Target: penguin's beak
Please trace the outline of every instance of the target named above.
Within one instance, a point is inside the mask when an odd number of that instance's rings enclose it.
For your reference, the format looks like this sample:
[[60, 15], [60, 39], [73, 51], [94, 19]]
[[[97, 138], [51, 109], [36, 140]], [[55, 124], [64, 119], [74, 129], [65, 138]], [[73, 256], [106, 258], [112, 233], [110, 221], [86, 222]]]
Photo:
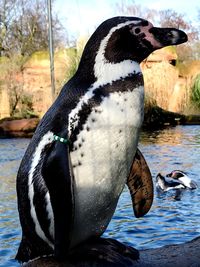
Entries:
[[158, 44], [159, 42], [160, 46], [160, 47], [153, 47], [156, 49], [161, 48], [167, 46], [173, 45], [177, 45], [185, 42], [189, 39], [188, 38], [185, 32], [182, 31], [174, 28], [161, 28], [153, 27], [149, 29], [149, 33], [151, 33], [154, 37], [157, 42], [155, 43]]

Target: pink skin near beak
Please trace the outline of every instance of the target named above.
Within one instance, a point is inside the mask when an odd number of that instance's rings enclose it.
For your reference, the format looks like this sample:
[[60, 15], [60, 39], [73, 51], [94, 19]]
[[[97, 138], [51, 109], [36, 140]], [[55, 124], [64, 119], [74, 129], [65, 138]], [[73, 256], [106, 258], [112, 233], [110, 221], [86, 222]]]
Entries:
[[155, 39], [154, 35], [148, 31], [154, 27], [153, 24], [149, 23], [149, 25], [145, 27], [143, 27], [142, 31], [145, 35], [145, 38], [144, 39], [148, 40], [152, 45], [155, 49], [157, 49], [163, 47], [163, 45]]

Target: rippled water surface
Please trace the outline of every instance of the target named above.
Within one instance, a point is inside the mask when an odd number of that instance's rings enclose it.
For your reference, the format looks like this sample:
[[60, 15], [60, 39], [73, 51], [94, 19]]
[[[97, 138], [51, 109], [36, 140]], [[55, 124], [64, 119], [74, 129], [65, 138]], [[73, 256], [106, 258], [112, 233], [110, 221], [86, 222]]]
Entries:
[[[111, 222], [104, 236], [108, 237], [112, 237], [136, 247], [140, 249], [158, 247], [168, 244], [181, 243], [192, 239], [200, 234], [200, 189], [192, 191], [185, 191], [182, 196], [180, 201], [174, 200], [175, 192], [170, 192], [160, 195], [155, 192], [154, 203], [149, 213], [143, 218], [136, 219], [133, 214], [130, 195], [126, 187], [120, 198], [117, 209]], [[147, 132], [142, 133], [139, 147], [146, 159], [151, 170], [154, 180], [157, 173], [160, 172], [164, 174], [168, 173], [175, 169], [180, 169], [188, 172], [189, 176], [198, 183], [200, 188], [200, 177], [199, 173], [200, 167], [200, 126], [176, 126], [178, 127], [165, 129], [161, 131]], [[29, 142], [29, 139], [0, 139], [0, 266], [5, 266], [10, 267], [19, 265], [14, 259], [20, 239], [21, 232], [18, 218], [15, 188], [15, 177], [20, 161]]]

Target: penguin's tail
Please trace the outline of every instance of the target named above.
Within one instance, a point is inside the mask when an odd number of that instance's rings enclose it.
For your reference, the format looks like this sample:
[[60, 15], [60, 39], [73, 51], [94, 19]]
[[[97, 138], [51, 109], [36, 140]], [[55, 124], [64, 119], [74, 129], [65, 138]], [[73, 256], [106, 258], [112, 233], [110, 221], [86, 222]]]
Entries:
[[15, 258], [16, 260], [22, 263], [27, 262], [38, 257], [52, 255], [53, 252], [51, 248], [43, 242], [40, 245], [37, 241], [35, 242], [31, 242], [23, 235], [19, 246], [18, 251]]
[[17, 260], [20, 262], [25, 262], [29, 261], [30, 257], [29, 259], [31, 253], [31, 249], [29, 245], [29, 242], [27, 242], [26, 238], [23, 236], [19, 246], [18, 251], [15, 258]]

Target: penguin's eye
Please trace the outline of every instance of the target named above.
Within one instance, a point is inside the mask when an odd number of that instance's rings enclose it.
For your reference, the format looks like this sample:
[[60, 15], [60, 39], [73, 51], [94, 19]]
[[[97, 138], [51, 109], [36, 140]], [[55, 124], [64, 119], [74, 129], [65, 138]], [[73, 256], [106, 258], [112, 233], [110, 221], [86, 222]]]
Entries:
[[167, 37], [171, 38], [175, 36], [172, 34], [174, 33], [170, 32], [168, 34], [167, 32]]
[[137, 28], [134, 30], [135, 34], [139, 34], [141, 32], [140, 28]]

